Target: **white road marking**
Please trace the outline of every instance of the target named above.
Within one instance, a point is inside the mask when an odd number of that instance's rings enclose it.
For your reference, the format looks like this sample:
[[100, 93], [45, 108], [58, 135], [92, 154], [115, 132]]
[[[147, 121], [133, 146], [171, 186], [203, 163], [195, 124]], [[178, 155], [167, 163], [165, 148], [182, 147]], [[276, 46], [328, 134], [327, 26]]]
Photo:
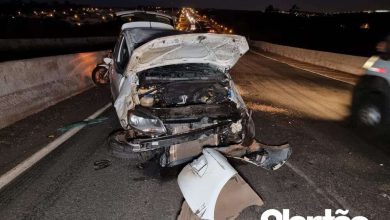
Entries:
[[339, 195], [336, 195], [329, 192], [324, 191], [324, 190], [317, 186], [317, 184], [311, 179], [301, 170], [289, 162], [286, 162], [285, 165], [302, 178], [312, 187], [315, 189], [315, 192], [322, 196], [336, 209], [344, 209], [344, 210], [348, 209], [349, 211], [349, 215], [356, 216], [360, 216], [360, 215], [357, 211], [344, 201], [343, 201]]
[[[11, 182], [16, 178], [34, 165], [63, 143], [81, 130], [85, 125], [73, 128], [63, 134], [34, 154], [4, 174], [0, 178], [0, 190]], [[97, 118], [100, 115], [113, 104], [109, 103], [91, 115], [84, 120], [89, 120]]]
[[342, 82], [352, 85], [356, 85], [354, 83], [346, 81], [339, 79], [326, 75], [322, 74], [312, 70], [307, 69], [291, 64], [290, 63], [279, 60], [265, 55], [260, 53], [253, 50], [250, 50], [251, 52], [264, 57], [270, 59], [287, 65], [295, 68], [299, 69], [316, 74], [324, 77], [327, 78]]

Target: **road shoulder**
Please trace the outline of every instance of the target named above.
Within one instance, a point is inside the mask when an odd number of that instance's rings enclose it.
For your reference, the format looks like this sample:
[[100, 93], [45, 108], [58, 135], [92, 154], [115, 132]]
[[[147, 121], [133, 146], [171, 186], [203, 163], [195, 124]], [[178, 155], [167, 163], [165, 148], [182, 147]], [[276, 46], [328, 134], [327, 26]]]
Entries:
[[255, 48], [252, 48], [251, 52], [264, 57], [286, 64], [290, 66], [316, 74], [321, 75], [321, 76], [343, 82], [351, 85], [355, 85], [359, 79], [361, 77], [360, 76], [335, 70], [328, 68], [315, 65], [299, 61], [286, 57], [276, 54], [264, 51], [258, 48], [254, 47]]
[[65, 126], [82, 120], [109, 102], [110, 100], [109, 90], [106, 88], [96, 88], [96, 87], [72, 97], [46, 109], [36, 114], [32, 115], [9, 126], [0, 130], [0, 175], [3, 174], [36, 152], [62, 134], [58, 129]]

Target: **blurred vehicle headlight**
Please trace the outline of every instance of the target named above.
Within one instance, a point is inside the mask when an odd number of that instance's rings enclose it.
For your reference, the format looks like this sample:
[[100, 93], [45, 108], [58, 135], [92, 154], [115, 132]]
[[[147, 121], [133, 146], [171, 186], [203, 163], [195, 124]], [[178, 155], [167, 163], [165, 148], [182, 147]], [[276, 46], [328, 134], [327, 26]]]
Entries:
[[364, 69], [368, 69], [374, 65], [379, 59], [379, 57], [377, 56], [373, 56], [371, 57], [367, 60], [363, 66]]
[[166, 133], [166, 129], [161, 120], [160, 120], [156, 118], [150, 118], [138, 115], [134, 113], [130, 113], [129, 117], [128, 118], [129, 125], [133, 128], [140, 131], [140, 132], [151, 135], [159, 135], [164, 134]]

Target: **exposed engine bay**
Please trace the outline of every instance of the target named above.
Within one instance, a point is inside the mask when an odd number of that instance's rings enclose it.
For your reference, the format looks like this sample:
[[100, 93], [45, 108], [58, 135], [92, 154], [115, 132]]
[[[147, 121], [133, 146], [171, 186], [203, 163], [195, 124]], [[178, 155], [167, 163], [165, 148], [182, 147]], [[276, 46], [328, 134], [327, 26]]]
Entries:
[[[160, 118], [164, 122], [170, 123], [186, 121], [189, 122], [198, 122], [206, 117], [211, 120], [236, 119], [240, 118], [240, 113], [235, 103], [229, 99], [229, 86], [227, 82], [223, 82], [204, 80], [186, 80], [184, 81], [180, 80], [167, 83], [155, 84], [138, 89], [140, 100], [140, 106], [143, 107], [136, 110], [146, 112]], [[141, 80], [139, 85], [144, 85]]]
[[161, 166], [173, 166], [192, 159], [201, 153], [204, 147], [226, 146], [245, 142], [250, 144], [254, 136], [253, 128], [249, 128], [253, 123], [244, 105], [234, 98], [236, 91], [231, 86], [231, 81], [223, 71], [206, 64], [181, 64], [154, 68], [138, 73], [137, 93], [139, 102], [128, 114], [129, 129], [132, 130], [126, 141], [133, 147], [133, 151], [139, 153], [154, 150], [161, 155]]

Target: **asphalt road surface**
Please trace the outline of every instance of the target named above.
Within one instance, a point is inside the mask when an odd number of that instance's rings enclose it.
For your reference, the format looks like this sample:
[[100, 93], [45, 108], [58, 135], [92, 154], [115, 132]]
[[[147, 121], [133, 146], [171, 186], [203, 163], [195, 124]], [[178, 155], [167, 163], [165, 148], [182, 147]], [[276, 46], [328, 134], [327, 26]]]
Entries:
[[[350, 216], [362, 215], [369, 219], [390, 220], [390, 157], [385, 143], [372, 138], [368, 138], [349, 127], [347, 121], [352, 85], [293, 67], [250, 52], [241, 59], [231, 73], [249, 107], [254, 110], [257, 138], [265, 143], [274, 144], [289, 142], [293, 149], [292, 156], [287, 164], [279, 170], [272, 172], [249, 165], [233, 164], [239, 172], [262, 198], [265, 202], [264, 207], [245, 210], [240, 219], [259, 219], [262, 212], [268, 209], [290, 209], [291, 215], [310, 216], [324, 215], [324, 209], [348, 209]], [[175, 219], [180, 209], [183, 199], [176, 181], [177, 170], [161, 170], [152, 162], [139, 167], [135, 162], [113, 158], [107, 152], [107, 136], [113, 131], [119, 128], [114, 110], [111, 108], [100, 117], [109, 117], [105, 121], [85, 128], [66, 142], [0, 193], [0, 219]], [[59, 135], [58, 128], [76, 121], [82, 120], [110, 101], [108, 88], [94, 88], [4, 129], [0, 130], [0, 173], [5, 172]], [[112, 165], [104, 169], [95, 171], [93, 167], [94, 160], [107, 159], [112, 160]]]

